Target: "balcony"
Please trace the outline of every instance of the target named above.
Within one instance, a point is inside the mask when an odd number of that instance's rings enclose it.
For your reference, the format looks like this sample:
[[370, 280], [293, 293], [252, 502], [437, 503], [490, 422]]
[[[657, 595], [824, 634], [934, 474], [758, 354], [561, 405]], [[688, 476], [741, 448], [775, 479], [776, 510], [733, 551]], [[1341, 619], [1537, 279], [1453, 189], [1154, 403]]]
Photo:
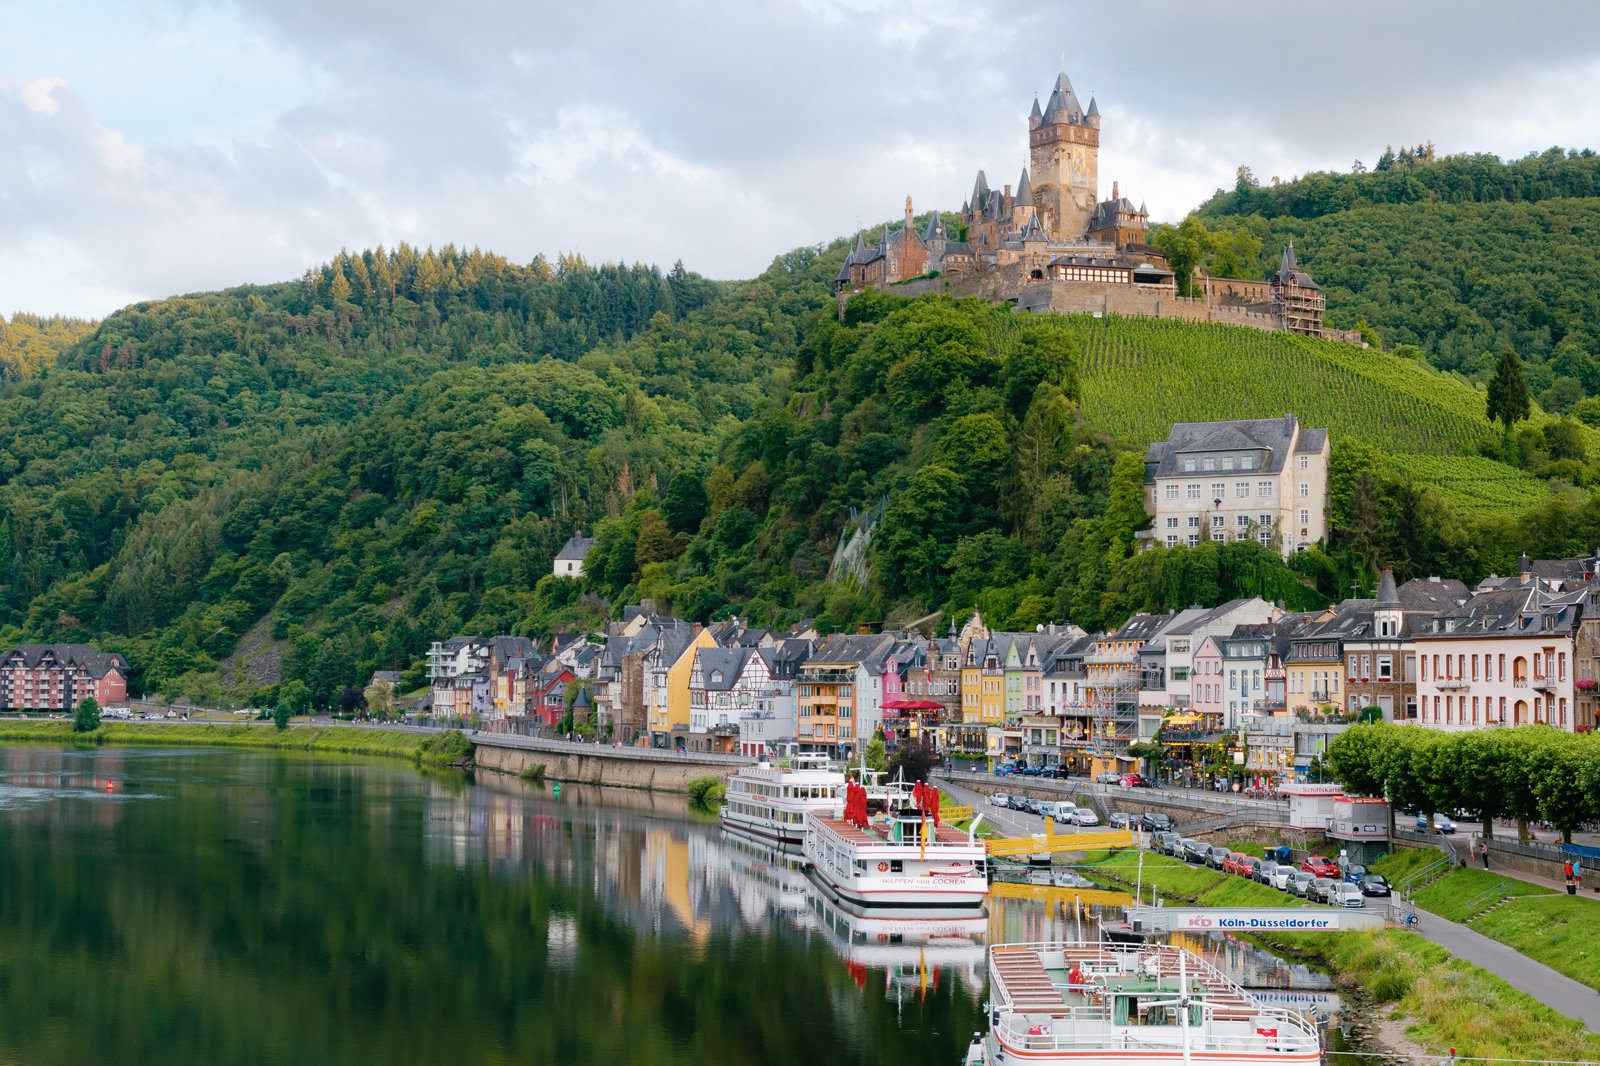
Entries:
[[1469, 684], [1465, 679], [1459, 678], [1446, 678], [1435, 681], [1435, 687], [1442, 691], [1457, 691], [1469, 689]]
[[1531, 682], [1532, 687], [1535, 689], [1548, 692], [1553, 690], [1557, 687], [1557, 683], [1555, 679], [1548, 677], [1534, 677]]

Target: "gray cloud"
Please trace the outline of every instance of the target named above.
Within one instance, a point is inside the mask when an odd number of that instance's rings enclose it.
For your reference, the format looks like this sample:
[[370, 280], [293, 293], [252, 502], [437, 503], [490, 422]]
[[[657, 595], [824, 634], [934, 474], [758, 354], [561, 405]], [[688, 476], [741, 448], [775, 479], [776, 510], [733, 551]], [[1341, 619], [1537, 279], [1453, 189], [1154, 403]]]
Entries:
[[[1507, 18], [1503, 7], [1480, 1], [1451, 5], [1346, 3], [1335, 13], [1144, 1], [1091, 7], [980, 0], [903, 5], [887, 0], [795, 0], [743, 5], [684, 0], [606, 6], [469, 0], [447, 5], [371, 0], [152, 0], [154, 18], [58, 27], [80, 50], [41, 48], [39, 66], [0, 66], [0, 134], [19, 162], [0, 174], [0, 289], [14, 307], [105, 314], [119, 301], [293, 276], [339, 249], [397, 242], [477, 244], [525, 261], [540, 252], [579, 251], [590, 258], [684, 262], [714, 276], [750, 276], [780, 252], [895, 216], [906, 193], [922, 207], [957, 208], [981, 165], [994, 183], [1015, 181], [1026, 155], [1024, 118], [1034, 93], [1047, 91], [1062, 55], [1082, 96], [1094, 91], [1106, 116], [1100, 176], [1175, 219], [1249, 163], [1262, 178], [1374, 160], [1384, 145], [1432, 140], [1442, 149], [1518, 154], [1553, 144], [1600, 145], [1600, 14], [1586, 2], [1546, 4], [1538, 19]], [[136, 107], [119, 98], [96, 60], [121, 48], [144, 49], [162, 74], [142, 70]], [[252, 75], [218, 78], [229, 53]]]

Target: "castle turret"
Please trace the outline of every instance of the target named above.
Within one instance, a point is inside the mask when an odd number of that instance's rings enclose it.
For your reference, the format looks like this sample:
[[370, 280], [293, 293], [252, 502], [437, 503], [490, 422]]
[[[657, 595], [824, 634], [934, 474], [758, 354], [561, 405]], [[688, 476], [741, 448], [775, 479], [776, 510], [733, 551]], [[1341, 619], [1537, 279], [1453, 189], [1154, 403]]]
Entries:
[[1032, 130], [1037, 128], [1043, 122], [1043, 115], [1038, 98], [1035, 96], [1031, 112], [1029, 118], [1029, 129]]
[[1012, 209], [1012, 217], [1020, 227], [1037, 218], [1036, 202], [1034, 197], [1028, 168], [1024, 167], [1021, 173]]
[[1030, 157], [1034, 198], [1045, 229], [1051, 240], [1077, 241], [1085, 236], [1096, 200], [1099, 130], [1098, 109], [1093, 116], [1085, 116], [1065, 72], [1060, 74], [1037, 127], [1030, 122]]

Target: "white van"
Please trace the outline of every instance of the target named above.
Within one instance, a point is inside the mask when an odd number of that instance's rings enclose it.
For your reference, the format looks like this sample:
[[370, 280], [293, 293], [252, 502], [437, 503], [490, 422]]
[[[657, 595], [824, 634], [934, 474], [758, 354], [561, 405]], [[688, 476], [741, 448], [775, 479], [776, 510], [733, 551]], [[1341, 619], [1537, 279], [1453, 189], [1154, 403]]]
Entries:
[[1059, 801], [1055, 802], [1043, 802], [1039, 804], [1041, 815], [1052, 818], [1059, 823], [1064, 824], [1072, 819], [1073, 814], [1077, 809], [1074, 803], [1067, 801]]

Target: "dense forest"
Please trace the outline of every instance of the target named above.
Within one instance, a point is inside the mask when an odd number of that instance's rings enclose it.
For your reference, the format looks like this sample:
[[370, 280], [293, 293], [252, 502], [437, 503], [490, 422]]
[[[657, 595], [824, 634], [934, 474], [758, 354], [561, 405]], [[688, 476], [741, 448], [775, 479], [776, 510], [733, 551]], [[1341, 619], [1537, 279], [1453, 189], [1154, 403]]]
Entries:
[[1556, 148], [1507, 163], [1487, 154], [1436, 156], [1430, 145], [1385, 152], [1375, 167], [1344, 174], [1321, 172], [1264, 186], [1243, 166], [1234, 190], [1219, 191], [1180, 227], [1168, 227], [1167, 246], [1184, 245], [1191, 258], [1219, 275], [1268, 276], [1285, 244], [1292, 238], [1302, 263], [1327, 293], [1329, 323], [1346, 328], [1368, 325], [1386, 347], [1413, 346], [1436, 366], [1480, 380], [1488, 375], [1498, 351], [1509, 348], [1524, 359], [1532, 389], [1550, 410], [1579, 413], [1600, 424], [1600, 402], [1579, 410], [1580, 402], [1600, 392], [1600, 155]]
[[[1462, 374], [1429, 367], [1437, 352], [1377, 350], [1238, 329], [1152, 321], [1022, 316], [978, 302], [865, 293], [838, 315], [830, 290], [847, 242], [784, 254], [753, 281], [716, 284], [683, 269], [589, 264], [575, 257], [519, 265], [477, 250], [400, 248], [341, 255], [297, 281], [133, 305], [97, 325], [26, 320], [61, 348], [0, 380], [0, 640], [91, 640], [129, 655], [136, 689], [208, 699], [272, 699], [284, 683], [322, 704], [379, 668], [415, 671], [427, 642], [462, 631], [538, 634], [596, 624], [609, 605], [652, 596], [660, 607], [705, 620], [737, 612], [765, 624], [813, 616], [826, 631], [981, 609], [994, 624], [1019, 628], [1053, 620], [1110, 626], [1130, 614], [1256, 593], [1307, 609], [1371, 584], [1376, 563], [1472, 580], [1509, 567], [1520, 552], [1561, 556], [1600, 545], [1600, 508], [1586, 488], [1600, 479], [1600, 433], [1541, 408], [1506, 432], [1485, 419], [1483, 393]], [[1275, 416], [1289, 410], [1333, 432], [1332, 535], [1288, 564], [1253, 541], [1138, 553], [1143, 448], [1174, 420]], [[1270, 257], [1215, 216], [1184, 223], [1197, 255]], [[549, 576], [554, 552], [577, 530], [599, 537], [583, 583]], [[1360, 209], [1398, 212], [1442, 247], [1471, 232], [1470, 222], [1427, 215], [1446, 204]], [[1495, 336], [1538, 333], [1532, 307], [1499, 318]], [[1527, 253], [1566, 247], [1565, 232], [1519, 235]], [[871, 528], [870, 547], [835, 558], [837, 548]], [[1487, 205], [1526, 211], [1585, 201]], [[1388, 342], [1393, 328], [1374, 313], [1367, 322]], [[1347, 225], [1356, 210], [1313, 221]]]

